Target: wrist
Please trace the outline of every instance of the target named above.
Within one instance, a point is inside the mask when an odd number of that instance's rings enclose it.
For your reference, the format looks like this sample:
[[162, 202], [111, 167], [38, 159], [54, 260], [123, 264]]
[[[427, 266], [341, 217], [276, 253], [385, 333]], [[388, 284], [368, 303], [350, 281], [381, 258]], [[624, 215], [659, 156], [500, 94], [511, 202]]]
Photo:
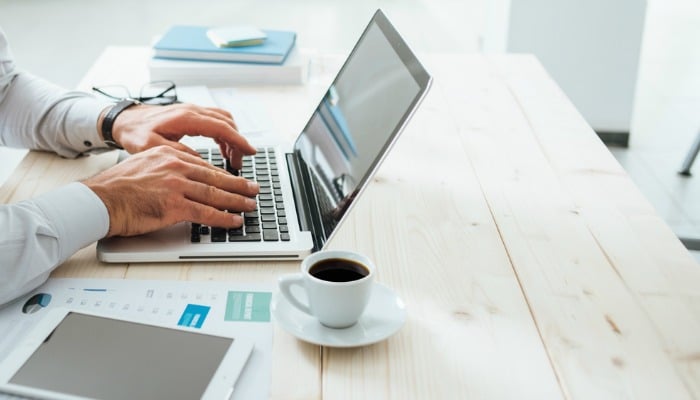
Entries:
[[114, 128], [116, 119], [118, 118], [120, 114], [129, 108], [141, 104], [141, 103], [132, 99], [125, 99], [120, 101], [110, 108], [104, 111], [104, 115], [101, 115], [100, 131], [104, 142], [109, 146], [115, 148], [123, 149], [114, 134], [115, 132]]
[[109, 191], [104, 187], [93, 177], [91, 177], [80, 182], [93, 192], [96, 197], [101, 201], [107, 211], [108, 219], [108, 228], [105, 237], [113, 236], [114, 235], [112, 222], [113, 218], [113, 205], [111, 204], [111, 200], [109, 196]]

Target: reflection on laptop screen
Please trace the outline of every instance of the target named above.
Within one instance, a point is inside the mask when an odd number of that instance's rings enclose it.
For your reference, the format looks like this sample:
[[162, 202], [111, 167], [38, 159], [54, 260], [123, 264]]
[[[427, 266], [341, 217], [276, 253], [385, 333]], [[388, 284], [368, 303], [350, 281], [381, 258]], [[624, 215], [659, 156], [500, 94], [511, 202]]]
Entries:
[[389, 146], [412, 109], [411, 105], [420, 98], [421, 86], [414, 76], [410, 62], [415, 60], [412, 55], [401, 57], [397, 51], [409, 51], [405, 48], [396, 49], [377, 23], [372, 23], [368, 27], [296, 142], [294, 148], [298, 158], [302, 159], [311, 176], [321, 216], [324, 233], [327, 237], [340, 220], [362, 185], [379, 162], [384, 149]]

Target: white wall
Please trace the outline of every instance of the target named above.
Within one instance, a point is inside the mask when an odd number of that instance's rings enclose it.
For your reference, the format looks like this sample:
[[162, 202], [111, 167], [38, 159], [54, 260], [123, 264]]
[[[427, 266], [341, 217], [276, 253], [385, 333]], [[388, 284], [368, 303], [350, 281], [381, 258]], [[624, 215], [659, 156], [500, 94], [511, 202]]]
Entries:
[[486, 51], [504, 51], [518, 53], [534, 53], [595, 130], [606, 132], [629, 132], [631, 123], [646, 8], [646, 0], [496, 0], [491, 7], [489, 22], [493, 25], [487, 29], [484, 44]]

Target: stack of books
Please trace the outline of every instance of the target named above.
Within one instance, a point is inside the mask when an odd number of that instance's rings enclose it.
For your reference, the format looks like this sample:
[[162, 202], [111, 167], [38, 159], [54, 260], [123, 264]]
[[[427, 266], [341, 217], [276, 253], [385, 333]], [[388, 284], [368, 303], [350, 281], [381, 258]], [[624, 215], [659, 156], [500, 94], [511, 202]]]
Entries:
[[236, 47], [219, 47], [208, 36], [209, 27], [176, 25], [170, 28], [153, 46], [153, 56], [149, 63], [150, 79], [154, 81], [163, 80], [170, 80], [181, 86], [196, 85], [203, 85], [211, 87], [219, 87], [249, 85], [271, 85], [302, 84], [307, 79], [309, 58], [295, 47], [296, 33], [287, 31], [263, 30], [266, 36], [262, 44]]

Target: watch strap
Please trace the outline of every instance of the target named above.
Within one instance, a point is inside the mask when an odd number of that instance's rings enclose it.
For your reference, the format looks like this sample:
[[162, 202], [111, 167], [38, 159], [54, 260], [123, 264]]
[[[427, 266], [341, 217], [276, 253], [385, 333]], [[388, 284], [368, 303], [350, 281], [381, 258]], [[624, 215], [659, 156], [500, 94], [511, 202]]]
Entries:
[[129, 107], [140, 104], [139, 101], [132, 99], [122, 99], [109, 109], [109, 111], [104, 116], [101, 129], [104, 142], [110, 147], [114, 148], [123, 149], [114, 139], [112, 130], [113, 128], [114, 122], [120, 113]]

